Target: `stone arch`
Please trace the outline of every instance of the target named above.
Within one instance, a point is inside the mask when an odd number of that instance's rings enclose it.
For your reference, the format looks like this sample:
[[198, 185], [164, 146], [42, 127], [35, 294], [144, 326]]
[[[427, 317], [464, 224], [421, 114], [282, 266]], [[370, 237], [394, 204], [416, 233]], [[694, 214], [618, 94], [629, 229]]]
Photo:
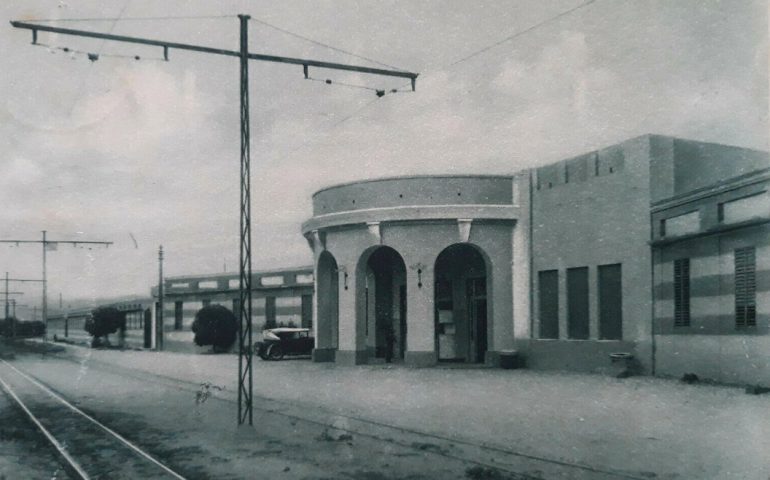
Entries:
[[323, 250], [318, 258], [316, 272], [316, 334], [315, 347], [313, 358], [317, 361], [334, 361], [334, 352], [338, 349], [339, 327], [339, 269], [335, 258], [330, 252]]
[[492, 306], [492, 266], [488, 256], [479, 246], [468, 243], [457, 243], [444, 248], [436, 258], [434, 266], [434, 291], [436, 350], [438, 361], [461, 361], [473, 363], [484, 363], [491, 344], [493, 323]]
[[367, 359], [403, 360], [407, 348], [406, 273], [406, 265], [401, 254], [391, 247], [378, 245], [365, 250], [358, 261], [356, 273], [356, 322], [357, 338], [360, 350], [365, 350]]

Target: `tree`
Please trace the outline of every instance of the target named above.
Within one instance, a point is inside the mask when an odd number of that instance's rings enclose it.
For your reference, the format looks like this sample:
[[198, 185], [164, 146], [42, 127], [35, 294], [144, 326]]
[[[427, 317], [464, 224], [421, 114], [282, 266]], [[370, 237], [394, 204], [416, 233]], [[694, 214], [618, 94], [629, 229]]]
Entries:
[[219, 305], [211, 305], [201, 308], [196, 314], [192, 326], [192, 330], [195, 335], [194, 340], [195, 344], [201, 346], [208, 345], [212, 345], [214, 351], [224, 351], [230, 348], [235, 341], [237, 332], [237, 321], [235, 316], [230, 310], [223, 306]]
[[92, 346], [98, 346], [100, 343], [100, 338], [105, 337], [106, 342], [109, 343], [108, 335], [117, 332], [119, 329], [124, 330], [126, 324], [125, 313], [113, 307], [98, 307], [91, 312], [91, 317], [86, 320], [84, 328], [86, 332], [93, 336]]

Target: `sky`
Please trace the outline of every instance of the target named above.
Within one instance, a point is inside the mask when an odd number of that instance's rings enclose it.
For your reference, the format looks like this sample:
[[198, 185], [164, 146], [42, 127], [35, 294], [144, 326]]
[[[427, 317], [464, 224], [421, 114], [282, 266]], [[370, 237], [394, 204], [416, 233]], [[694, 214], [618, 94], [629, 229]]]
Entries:
[[[306, 81], [299, 66], [251, 61], [250, 67], [253, 264], [255, 270], [310, 265], [313, 259], [299, 225], [311, 216], [311, 194], [335, 183], [393, 175], [449, 173], [507, 174], [564, 159], [649, 132], [768, 150], [768, 6], [763, 0], [662, 0], [368, 1], [147, 1], [8, 0], [0, 8], [0, 160], [0, 239], [40, 239], [44, 229], [50, 239], [112, 241], [110, 248], [61, 245], [47, 254], [50, 304], [125, 295], [146, 294], [157, 281], [157, 249], [163, 244], [167, 276], [238, 271], [239, 181], [239, 82], [238, 59], [173, 50], [167, 63], [159, 49], [40, 32], [40, 46], [31, 46], [31, 32], [12, 28], [7, 20], [94, 18], [122, 20], [51, 22], [45, 24], [238, 50], [238, 13], [251, 14], [249, 51], [385, 68], [366, 59], [419, 73], [416, 92], [409, 92], [401, 79], [310, 68], [310, 76], [323, 81]], [[42, 277], [41, 245], [0, 244], [0, 272], [16, 279]], [[33, 283], [10, 285], [22, 292], [19, 304], [39, 305], [41, 288]], [[336, 82], [400, 92], [378, 98], [372, 90], [342, 86]], [[301, 39], [297, 35], [350, 52], [356, 57]], [[73, 50], [102, 54], [95, 63]]]

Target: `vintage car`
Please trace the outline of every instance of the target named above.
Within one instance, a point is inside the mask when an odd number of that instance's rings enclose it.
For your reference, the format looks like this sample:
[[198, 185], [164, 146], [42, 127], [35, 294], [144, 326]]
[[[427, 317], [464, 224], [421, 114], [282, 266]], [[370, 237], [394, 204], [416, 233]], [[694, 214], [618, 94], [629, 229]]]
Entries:
[[255, 353], [264, 360], [280, 360], [286, 355], [311, 355], [314, 345], [314, 340], [311, 330], [307, 328], [295, 328], [281, 327], [279, 328], [267, 329], [262, 332], [263, 340], [254, 345]]

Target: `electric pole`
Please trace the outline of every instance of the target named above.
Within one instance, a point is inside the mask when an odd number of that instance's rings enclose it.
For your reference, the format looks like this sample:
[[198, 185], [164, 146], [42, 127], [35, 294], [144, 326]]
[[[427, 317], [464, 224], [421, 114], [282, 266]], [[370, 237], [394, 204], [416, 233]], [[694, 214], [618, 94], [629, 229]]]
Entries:
[[[248, 67], [248, 60], [282, 63], [302, 66], [305, 78], [309, 78], [308, 71], [310, 67], [410, 79], [412, 90], [416, 87], [417, 73], [399, 70], [384, 69], [298, 58], [251, 53], [248, 49], [248, 25], [249, 15], [239, 15], [240, 50], [236, 51], [196, 45], [64, 28], [18, 21], [11, 21], [12, 27], [32, 30], [32, 44], [36, 44], [39, 31], [143, 45], [155, 46], [163, 48], [164, 59], [168, 61], [168, 52], [170, 48], [240, 58], [240, 129], [241, 133], [240, 156], [240, 250], [239, 264], [240, 270], [239, 322], [238, 411], [238, 423], [253, 425], [252, 405], [253, 401], [253, 385], [252, 362], [253, 358], [252, 331], [252, 292], [251, 287], [252, 273], [251, 250], [250, 151], [250, 125]], [[378, 97], [384, 96], [384, 91], [377, 90]]]
[[[5, 318], [8, 319], [8, 303], [9, 301], [8, 296], [9, 286], [9, 282], [40, 282], [45, 283], [44, 280], [38, 279], [19, 279], [9, 278], [9, 274], [10, 273], [6, 272], [5, 277], [5, 290], [6, 294], [5, 305]], [[11, 318], [12, 338], [15, 338], [16, 320], [15, 312]]]
[[158, 292], [158, 305], [156, 315], [156, 350], [161, 351], [163, 350], [164, 330], [164, 289], [163, 266], [163, 248], [160, 244], [158, 253], [159, 269]]
[[42, 314], [42, 319], [45, 325], [46, 331], [44, 338], [47, 340], [48, 321], [47, 316], [47, 262], [46, 258], [48, 249], [56, 250], [59, 244], [69, 244], [75, 247], [82, 245], [103, 245], [107, 247], [114, 242], [96, 241], [53, 240], [47, 239], [47, 233], [44, 229], [42, 232], [42, 240], [17, 240], [13, 239], [7, 240], [0, 240], [0, 243], [10, 243], [18, 245], [23, 244], [42, 244], [42, 258], [43, 276], [41, 281], [43, 285]]

